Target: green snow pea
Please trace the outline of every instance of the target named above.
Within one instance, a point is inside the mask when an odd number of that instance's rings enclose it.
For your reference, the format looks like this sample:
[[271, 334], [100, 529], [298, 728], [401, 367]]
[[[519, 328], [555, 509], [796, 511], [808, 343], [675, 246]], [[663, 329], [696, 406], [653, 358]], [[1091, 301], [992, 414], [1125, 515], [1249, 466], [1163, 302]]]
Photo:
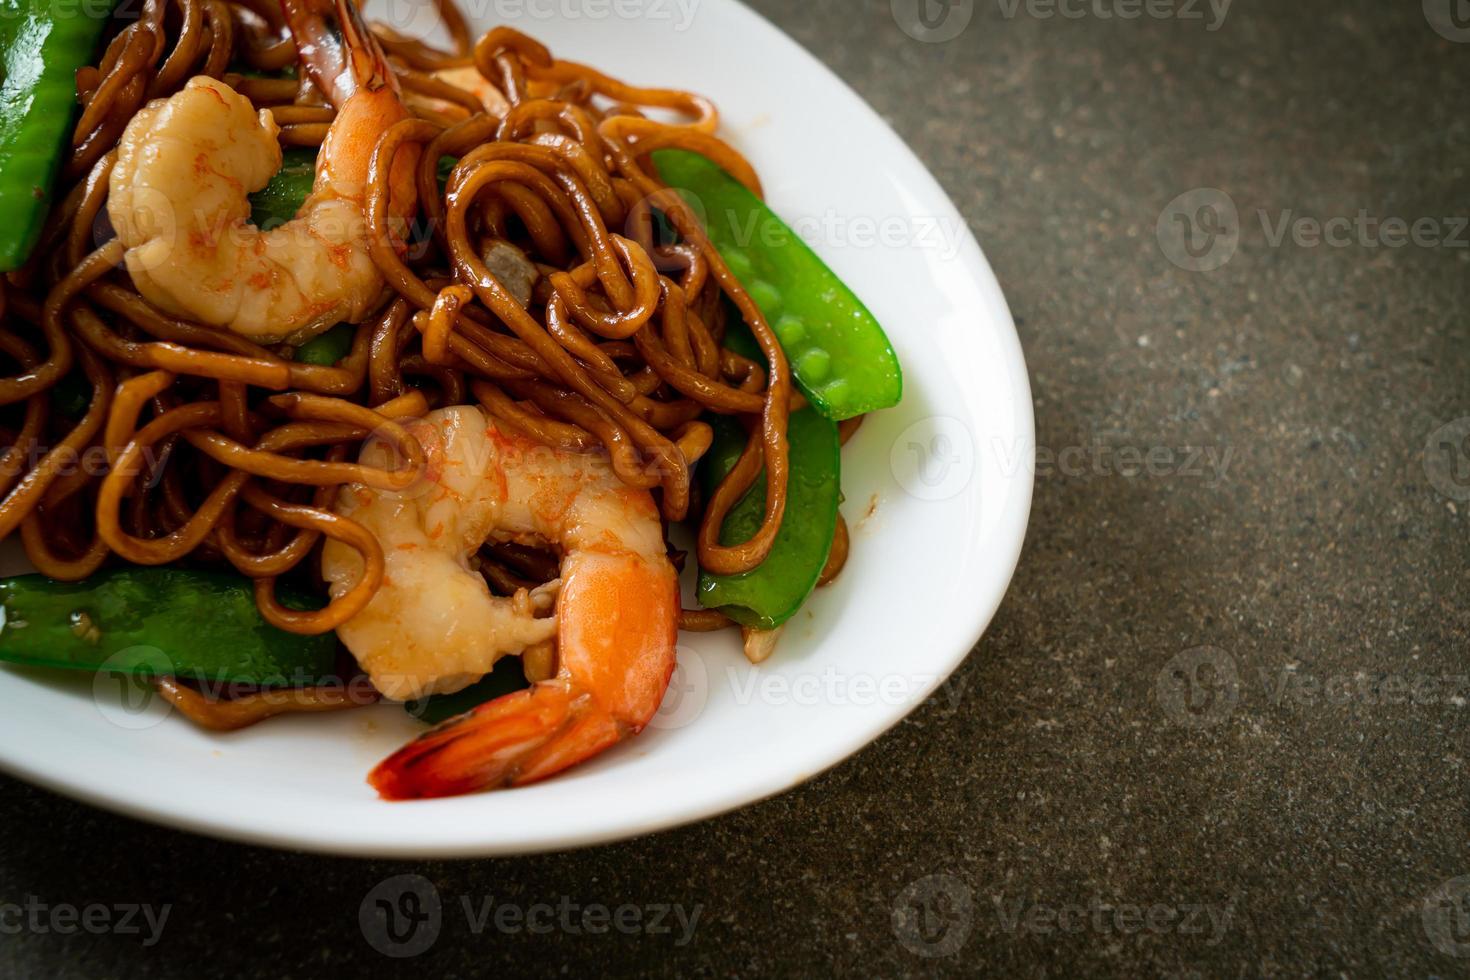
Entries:
[[304, 343], [295, 350], [294, 359], [298, 362], [324, 366], [333, 366], [349, 354], [356, 332], [354, 326], [346, 322], [337, 324], [322, 334]]
[[74, 371], [61, 379], [48, 391], [53, 410], [71, 419], [80, 419], [92, 402], [93, 386], [82, 371]]
[[11, 271], [25, 264], [35, 246], [51, 204], [53, 187], [76, 116], [76, 71], [90, 62], [114, 4], [108, 0], [0, 0], [0, 69], [4, 69], [0, 87], [0, 271]]
[[[296, 215], [310, 193], [314, 184], [317, 153], [316, 149], [293, 147], [284, 150], [282, 167], [262, 190], [250, 195], [252, 211], [251, 220], [262, 229], [269, 230], [289, 221]], [[440, 161], [438, 175], [442, 189], [457, 159], [452, 157], [443, 157]]]
[[315, 179], [316, 151], [310, 148], [291, 147], [284, 150], [282, 168], [272, 177], [266, 186], [249, 197], [252, 209], [251, 220], [263, 230], [269, 230], [286, 223], [294, 217], [311, 191]]
[[[239, 575], [166, 567], [123, 567], [97, 573], [82, 582], [62, 583], [34, 574], [0, 579], [0, 661], [36, 666], [155, 675], [168, 674], [195, 680], [261, 683], [302, 682], [336, 675], [336, 635], [304, 636], [288, 633], [266, 623], [257, 609], [251, 581]], [[279, 586], [276, 594], [283, 604], [294, 609], [320, 608], [321, 600]]]
[[[776, 629], [795, 614], [814, 589], [828, 558], [835, 533], [840, 493], [839, 463], [840, 449], [837, 426], [809, 406], [791, 415], [788, 429], [790, 472], [785, 515], [768, 558], [752, 571], [734, 575], [717, 575], [701, 569], [697, 593], [701, 606], [718, 609], [741, 624], [764, 630]], [[731, 417], [708, 414], [705, 419], [715, 428], [715, 440], [701, 465], [703, 483], [710, 494], [737, 462], [747, 440], [744, 428]], [[728, 545], [748, 540], [762, 524], [765, 501], [764, 469], [750, 489], [731, 509], [721, 529], [720, 543]]]
[[504, 657], [478, 682], [454, 694], [430, 696], [419, 700], [405, 702], [404, 707], [409, 714], [427, 723], [436, 725], [470, 711], [479, 706], [502, 696], [528, 687], [520, 658]]
[[804, 395], [827, 418], [838, 421], [899, 404], [902, 394], [902, 372], [896, 356], [880, 325], [859, 299], [782, 220], [746, 188], [707, 158], [689, 151], [666, 149], [651, 154], [664, 181], [678, 190], [704, 218], [711, 241], [771, 324], [792, 366], [793, 374]]

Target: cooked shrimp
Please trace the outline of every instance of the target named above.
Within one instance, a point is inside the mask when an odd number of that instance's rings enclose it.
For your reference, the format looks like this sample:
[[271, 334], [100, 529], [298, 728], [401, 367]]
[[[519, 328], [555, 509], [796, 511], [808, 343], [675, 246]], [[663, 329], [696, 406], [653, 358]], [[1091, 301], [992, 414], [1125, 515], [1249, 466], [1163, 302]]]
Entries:
[[[303, 341], [340, 321], [360, 322], [379, 304], [385, 283], [368, 251], [364, 199], [370, 157], [380, 135], [407, 114], [386, 61], [349, 0], [281, 0], [305, 67], [339, 111], [321, 148], [313, 191], [294, 220], [267, 232], [250, 223], [248, 194], [264, 187], [282, 164], [275, 120], [221, 81], [198, 76], [172, 97], [155, 101], [136, 113], [124, 132], [110, 179], [108, 213], [126, 250], [124, 262], [137, 288], [153, 304], [173, 314], [235, 332], [260, 342]], [[405, 152], [391, 174], [394, 218], [405, 219], [413, 207], [412, 163]]]
[[[370, 780], [386, 799], [452, 795], [490, 786], [520, 785], [550, 776], [640, 731], [657, 711], [674, 669], [679, 600], [676, 573], [667, 556], [657, 509], [649, 493], [623, 484], [604, 457], [555, 451], [497, 427], [475, 406], [440, 409], [411, 427], [426, 452], [426, 483], [403, 495], [352, 485], [341, 490], [336, 510], [371, 529], [387, 556], [384, 584], [364, 610], [337, 631], [382, 694], [399, 700], [460, 690], [489, 672], [498, 659], [556, 639], [559, 667], [556, 676], [478, 708], [425, 734], [377, 767]], [[486, 540], [547, 544], [562, 553], [554, 616], [538, 619], [533, 596], [494, 597], [470, 561]], [[357, 552], [329, 539], [321, 565], [334, 595], [348, 590], [362, 569]], [[363, 463], [391, 464], [389, 447], [371, 442], [363, 449]]]

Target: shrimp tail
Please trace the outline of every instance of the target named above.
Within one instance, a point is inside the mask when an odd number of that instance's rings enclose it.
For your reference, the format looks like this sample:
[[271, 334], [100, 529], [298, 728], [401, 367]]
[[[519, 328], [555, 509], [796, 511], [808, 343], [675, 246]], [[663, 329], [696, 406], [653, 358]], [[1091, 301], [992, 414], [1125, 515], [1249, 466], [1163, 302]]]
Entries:
[[285, 19], [296, 42], [299, 56], [314, 84], [339, 108], [351, 97], [361, 91], [374, 91], [386, 87], [396, 98], [399, 87], [382, 51], [353, 0], [280, 0]]
[[633, 556], [580, 552], [564, 561], [562, 594], [558, 604], [558, 640], [561, 668], [558, 677], [497, 699], [434, 728], [381, 763], [368, 778], [384, 799], [399, 800], [456, 795], [481, 789], [524, 785], [544, 779], [594, 756], [641, 731], [656, 714], [674, 672], [678, 601], [677, 580], [670, 565], [649, 563]]
[[[320, 147], [314, 193], [326, 191], [361, 202], [367, 185], [373, 152], [380, 138], [390, 127], [407, 116], [396, 76], [353, 0], [279, 0], [297, 47], [299, 60], [313, 82], [338, 110], [337, 118]], [[414, 176], [420, 150], [415, 144], [397, 156], [390, 170], [390, 216], [405, 220], [412, 212], [415, 201]]]
[[496, 699], [427, 732], [378, 765], [368, 780], [384, 799], [401, 800], [452, 796], [487, 788], [521, 785], [539, 780], [597, 754], [621, 740], [625, 735], [611, 715], [599, 710], [589, 694], [557, 679]]

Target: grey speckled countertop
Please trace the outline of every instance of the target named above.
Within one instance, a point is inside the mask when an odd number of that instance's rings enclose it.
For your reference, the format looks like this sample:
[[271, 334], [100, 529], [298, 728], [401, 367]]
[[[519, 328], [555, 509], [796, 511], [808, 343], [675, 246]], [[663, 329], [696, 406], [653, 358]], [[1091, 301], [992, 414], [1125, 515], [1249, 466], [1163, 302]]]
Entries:
[[[1011, 302], [1030, 366], [1043, 456], [1026, 550], [1004, 606], [959, 677], [967, 696], [931, 704], [850, 762], [774, 800], [692, 828], [565, 856], [419, 865], [310, 858], [196, 839], [109, 815], [0, 779], [0, 900], [172, 904], [161, 939], [0, 929], [0, 976], [348, 976], [400, 968], [423, 977], [643, 971], [710, 975], [976, 973], [1035, 976], [1465, 975], [1470, 955], [1470, 765], [1470, 454], [1470, 370], [1465, 93], [1470, 77], [1470, 34], [1448, 19], [1449, 3], [1238, 0], [1220, 21], [1218, 0], [1062, 0], [1080, 18], [1048, 17], [1042, 0], [975, 0], [971, 24], [947, 43], [919, 43], [897, 28], [887, 0], [757, 0], [756, 6], [850, 82], [913, 145], [971, 222]], [[630, 935], [569, 931], [474, 934], [459, 921], [408, 965], [379, 956], [356, 924], [362, 898], [385, 877], [424, 874], [456, 908], [462, 895], [530, 906], [667, 905], [699, 917], [691, 934]], [[1214, 454], [1130, 477], [1129, 453], [1189, 446]], [[1197, 221], [1189, 258], [1179, 221]]]

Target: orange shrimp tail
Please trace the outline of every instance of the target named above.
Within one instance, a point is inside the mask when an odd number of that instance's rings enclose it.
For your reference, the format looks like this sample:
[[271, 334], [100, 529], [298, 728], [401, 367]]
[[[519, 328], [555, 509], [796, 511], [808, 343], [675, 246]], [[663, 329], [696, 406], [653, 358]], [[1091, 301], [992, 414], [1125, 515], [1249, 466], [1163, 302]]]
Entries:
[[568, 557], [563, 564], [563, 588], [558, 603], [559, 676], [487, 703], [424, 734], [379, 765], [368, 779], [384, 799], [401, 800], [457, 795], [481, 789], [523, 785], [544, 779], [590, 758], [642, 730], [657, 712], [674, 670], [678, 611], [677, 579], [668, 563], [652, 564], [633, 557], [583, 552]]
[[617, 722], [597, 707], [588, 694], [555, 679], [497, 699], [433, 729], [382, 762], [368, 779], [384, 799], [403, 800], [458, 795], [486, 788], [518, 785], [543, 778], [599, 753], [622, 738]]

